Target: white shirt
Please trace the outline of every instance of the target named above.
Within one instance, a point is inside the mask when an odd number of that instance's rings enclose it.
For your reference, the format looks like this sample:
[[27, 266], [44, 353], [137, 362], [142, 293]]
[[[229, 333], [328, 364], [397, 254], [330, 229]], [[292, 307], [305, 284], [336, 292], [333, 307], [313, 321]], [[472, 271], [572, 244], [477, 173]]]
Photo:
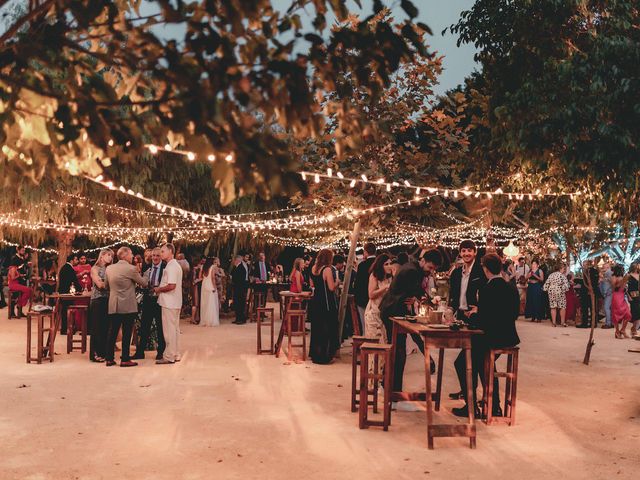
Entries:
[[167, 292], [160, 293], [158, 297], [158, 304], [164, 308], [175, 309], [181, 309], [182, 305], [182, 279], [183, 273], [180, 265], [174, 258], [168, 262], [164, 269], [160, 286], [162, 288], [169, 284], [175, 284], [176, 286], [174, 290]]
[[467, 310], [468, 308], [467, 300], [466, 295], [470, 278], [471, 271], [475, 263], [475, 259], [466, 271], [465, 269], [467, 265], [463, 265], [462, 270], [459, 304], [459, 309], [463, 310]]

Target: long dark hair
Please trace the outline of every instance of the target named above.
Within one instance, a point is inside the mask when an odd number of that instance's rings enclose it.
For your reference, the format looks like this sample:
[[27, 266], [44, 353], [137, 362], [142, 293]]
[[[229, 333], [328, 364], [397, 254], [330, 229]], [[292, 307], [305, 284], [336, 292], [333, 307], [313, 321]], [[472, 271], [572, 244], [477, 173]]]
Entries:
[[378, 281], [382, 281], [386, 276], [384, 269], [384, 265], [390, 258], [388, 254], [384, 253], [377, 256], [374, 261], [369, 270], [369, 274], [373, 275]]
[[214, 257], [206, 257], [205, 264], [204, 262], [203, 269], [203, 277], [206, 277], [209, 273], [209, 271], [214, 262]]

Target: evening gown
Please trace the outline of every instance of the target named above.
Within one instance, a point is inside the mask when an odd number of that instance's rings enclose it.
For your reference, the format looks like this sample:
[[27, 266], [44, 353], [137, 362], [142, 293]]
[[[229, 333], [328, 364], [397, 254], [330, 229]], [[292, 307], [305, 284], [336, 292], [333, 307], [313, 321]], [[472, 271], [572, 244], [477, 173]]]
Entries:
[[211, 277], [214, 275], [214, 268], [212, 267], [202, 281], [201, 294], [200, 326], [220, 326], [219, 315], [219, 302], [218, 291], [215, 286]]
[[[530, 280], [527, 288], [527, 292], [525, 312], [525, 318], [530, 318], [533, 320], [541, 320], [545, 318], [544, 308], [543, 287], [542, 283], [533, 281]], [[539, 268], [535, 273], [536, 275], [540, 275], [541, 271]]]
[[613, 293], [611, 307], [612, 319], [613, 325], [617, 325], [622, 322], [631, 320], [631, 312], [629, 304], [627, 302], [624, 288], [616, 288]]
[[317, 276], [310, 272], [314, 287], [314, 292], [310, 302], [308, 311], [311, 324], [310, 343], [310, 350], [309, 355], [313, 362], [319, 364], [327, 364], [331, 362], [338, 348], [338, 315], [337, 300], [335, 294], [329, 290], [323, 278], [323, 273], [325, 269], [330, 267], [324, 267]]

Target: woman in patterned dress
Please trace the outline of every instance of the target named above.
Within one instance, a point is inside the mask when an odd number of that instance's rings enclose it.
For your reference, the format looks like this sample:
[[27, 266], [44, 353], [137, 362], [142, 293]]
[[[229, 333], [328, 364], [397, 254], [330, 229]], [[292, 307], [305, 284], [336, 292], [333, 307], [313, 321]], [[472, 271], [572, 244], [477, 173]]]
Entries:
[[382, 254], [377, 256], [369, 271], [368, 293], [369, 299], [365, 312], [364, 318], [365, 322], [364, 328], [366, 337], [373, 338], [377, 338], [383, 343], [386, 341], [387, 335], [385, 327], [380, 317], [379, 305], [382, 298], [387, 291], [391, 283], [392, 262], [388, 254]]
[[566, 297], [566, 293], [569, 289], [569, 284], [566, 275], [566, 265], [561, 264], [557, 270], [549, 276], [543, 288], [549, 295], [549, 303], [551, 311], [551, 321], [553, 326], [556, 327], [557, 310], [560, 310], [560, 319], [562, 327], [567, 327], [566, 320], [566, 310], [567, 306]]

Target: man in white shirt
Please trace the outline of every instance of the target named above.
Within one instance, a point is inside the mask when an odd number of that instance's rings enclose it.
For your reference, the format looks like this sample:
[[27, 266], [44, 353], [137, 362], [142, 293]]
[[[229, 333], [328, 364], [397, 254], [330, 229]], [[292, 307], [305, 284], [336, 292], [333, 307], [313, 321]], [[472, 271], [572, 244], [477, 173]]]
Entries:
[[153, 289], [158, 296], [158, 304], [162, 309], [162, 323], [164, 336], [166, 345], [162, 359], [155, 362], [158, 364], [172, 364], [180, 360], [179, 351], [179, 340], [180, 332], [179, 327], [180, 313], [182, 305], [182, 282], [183, 272], [181, 267], [174, 257], [175, 251], [175, 247], [170, 242], [161, 247], [161, 257], [166, 263], [162, 276], [160, 286]]

